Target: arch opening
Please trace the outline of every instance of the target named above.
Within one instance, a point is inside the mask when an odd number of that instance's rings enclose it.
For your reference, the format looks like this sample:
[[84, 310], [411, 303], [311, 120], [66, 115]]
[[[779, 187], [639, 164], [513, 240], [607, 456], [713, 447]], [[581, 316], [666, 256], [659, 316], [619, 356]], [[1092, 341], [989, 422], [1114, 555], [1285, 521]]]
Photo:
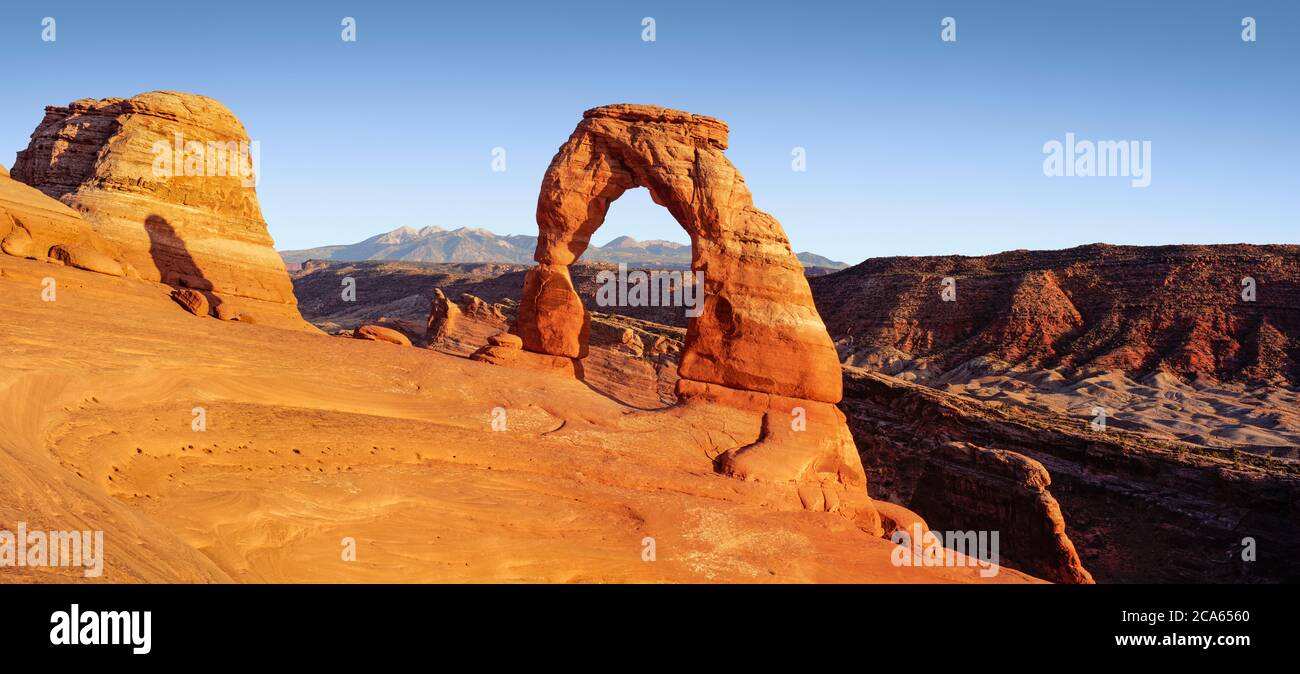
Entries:
[[[584, 253], [597, 230], [604, 222], [612, 202], [634, 187], [644, 186], [690, 236], [692, 253], [690, 270], [702, 273], [699, 315], [690, 319], [679, 361], [676, 391], [679, 404], [689, 411], [723, 405], [737, 410], [751, 422], [757, 441], [721, 450], [714, 460], [715, 469], [730, 476], [779, 483], [804, 483], [797, 495], [806, 508], [856, 512], [864, 529], [880, 534], [880, 519], [865, 493], [866, 478], [842, 413], [835, 407], [843, 388], [838, 356], [814, 304], [808, 283], [779, 222], [756, 207], [741, 175], [724, 155], [728, 128], [720, 120], [652, 106], [614, 105], [589, 110], [553, 159], [543, 179], [537, 205], [538, 242], [534, 257], [538, 264], [527, 272], [514, 331], [526, 351], [571, 359], [580, 373], [591, 329], [590, 317], [574, 286], [570, 266]], [[796, 411], [807, 414], [809, 433], [794, 432], [789, 416]]]
[[631, 188], [646, 187], [654, 203], [666, 209], [691, 239], [691, 270], [703, 274], [697, 317], [690, 318], [679, 368], [681, 378], [736, 389], [835, 403], [839, 401], [842, 388], [838, 357], [814, 305], [804, 273], [778, 221], [756, 208], [739, 172], [725, 157], [727, 129], [720, 120], [651, 106], [619, 105], [590, 109], [552, 161], [542, 182], [537, 209], [539, 232], [535, 267], [528, 272], [515, 330], [528, 351], [580, 359], [586, 355], [591, 321], [573, 283], [570, 267], [587, 249], [594, 234], [606, 221], [611, 204]]
[[[610, 203], [604, 220], [592, 235], [589, 249], [577, 261], [589, 263], [626, 261], [643, 263], [644, 267], [655, 266], [665, 268], [689, 266], [691, 245], [689, 233], [666, 208], [654, 202], [648, 189], [641, 187], [632, 187]], [[602, 248], [602, 255], [592, 255], [592, 247]]]

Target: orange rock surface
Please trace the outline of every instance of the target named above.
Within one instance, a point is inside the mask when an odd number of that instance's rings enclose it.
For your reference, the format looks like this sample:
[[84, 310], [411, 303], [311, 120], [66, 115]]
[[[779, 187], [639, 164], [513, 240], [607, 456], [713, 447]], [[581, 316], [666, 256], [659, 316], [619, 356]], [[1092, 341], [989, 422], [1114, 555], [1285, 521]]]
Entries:
[[[517, 371], [425, 349], [387, 348], [358, 340], [228, 321], [194, 320], [153, 283], [0, 255], [0, 314], [24, 329], [0, 332], [0, 429], [0, 521], [44, 529], [105, 531], [104, 575], [88, 579], [76, 568], [8, 568], [0, 582], [898, 582], [1015, 583], [1035, 580], [1005, 567], [991, 579], [974, 567], [927, 568], [895, 565], [890, 558], [896, 546], [835, 513], [810, 511], [783, 485], [729, 479], [712, 471], [717, 445], [757, 441], [761, 420], [722, 405], [681, 406], [649, 413], [620, 404], [561, 371]], [[61, 287], [57, 303], [40, 300], [41, 278], [52, 275]], [[196, 432], [192, 410], [206, 410], [206, 430]], [[347, 540], [355, 542], [355, 562], [340, 555]]]
[[365, 340], [385, 342], [401, 346], [412, 346], [410, 339], [397, 330], [376, 325], [368, 324], [362, 326], [355, 331], [354, 337]]
[[87, 245], [73, 244], [58, 244], [50, 248], [47, 255], [49, 259], [65, 265], [112, 276], [124, 276], [125, 272], [123, 268], [117, 261]]
[[528, 350], [575, 357], [582, 355], [585, 313], [568, 277], [567, 267], [583, 253], [608, 211], [609, 204], [630, 188], [647, 187], [654, 201], [664, 206], [690, 235], [693, 248], [693, 269], [704, 271], [704, 313], [691, 323], [680, 371], [685, 378], [737, 388], [834, 403], [841, 397], [840, 371], [834, 348], [814, 305], [807, 281], [778, 221], [756, 208], [740, 174], [723, 153], [727, 146], [727, 125], [713, 118], [647, 105], [613, 105], [590, 109], [552, 161], [542, 183], [537, 212], [539, 239], [535, 257], [540, 266], [529, 272], [520, 310], [519, 332]]
[[50, 107], [12, 168], [12, 178], [34, 187], [78, 211], [111, 247], [111, 255], [133, 267], [145, 279], [207, 292], [213, 304], [230, 303], [238, 311], [284, 327], [307, 327], [298, 314], [290, 280], [262, 219], [253, 182], [253, 163], [256, 153], [241, 122], [223, 105], [207, 97], [159, 90], [130, 98], [82, 99], [63, 107]]
[[[283, 265], [274, 257], [245, 165], [233, 175], [158, 175], [153, 148], [170, 140], [241, 142], [244, 129], [223, 106], [203, 97], [157, 92], [51, 108], [12, 173], [74, 209], [66, 212], [20, 189], [6, 235], [25, 217], [46, 222], [13, 244], [40, 253], [48, 234], [53, 262], [0, 255], [0, 312], [26, 329], [3, 335], [0, 396], [0, 519], [46, 528], [105, 531], [104, 581], [329, 581], [990, 582], [971, 564], [922, 569], [895, 563], [842, 412], [838, 363], [799, 266], [777, 221], [755, 209], [739, 175], [725, 158], [726, 126], [716, 120], [647, 106], [612, 106], [591, 111], [552, 165], [539, 204], [538, 266], [528, 272], [515, 330], [500, 332], [515, 307], [465, 295], [454, 305], [439, 294], [427, 325], [434, 335], [484, 343], [470, 360], [429, 349], [393, 349], [304, 329]], [[568, 273], [613, 197], [609, 188], [647, 187], [692, 234], [695, 268], [704, 272], [704, 312], [681, 339], [622, 317], [601, 316], [594, 331]], [[626, 403], [587, 383], [588, 364], [605, 370], [681, 352], [680, 405], [647, 407]], [[354, 336], [409, 346], [413, 322], [379, 318], [359, 324]], [[76, 568], [23, 568], [0, 581], [88, 581]], [[654, 403], [663, 381], [653, 369], [639, 380]], [[901, 508], [890, 508], [889, 526], [920, 519]], [[195, 313], [224, 319], [199, 322], [177, 310], [173, 299]], [[1006, 569], [994, 583], [1035, 580]], [[50, 278], [60, 287], [57, 301], [41, 292]], [[601, 355], [585, 364], [589, 337]]]
[[195, 290], [187, 288], [178, 288], [171, 293], [172, 299], [189, 312], [200, 317], [205, 317], [209, 315], [210, 311], [210, 306], [205, 296]]
[[690, 319], [681, 358], [679, 391], [686, 406], [721, 404], [745, 410], [762, 430], [756, 441], [722, 448], [716, 467], [726, 474], [745, 479], [797, 483], [801, 500], [809, 509], [846, 512], [868, 531], [880, 531], [879, 519], [866, 496], [866, 477], [842, 414], [833, 408], [842, 395], [840, 366], [833, 344], [817, 311], [802, 268], [777, 220], [756, 208], [740, 174], [723, 153], [727, 146], [728, 126], [714, 118], [647, 105], [610, 105], [589, 110], [553, 159], [543, 179], [537, 209], [539, 233], [535, 257], [538, 265], [527, 273], [514, 331], [528, 351], [572, 358], [587, 356], [591, 322], [567, 269], [585, 251], [613, 201], [631, 188], [646, 187], [655, 202], [665, 207], [690, 235], [693, 248], [692, 269], [703, 273], [703, 313]]
[[102, 253], [110, 249], [94, 232], [90, 225], [81, 215], [64, 204], [29, 186], [0, 175], [0, 250], [9, 255], [39, 259], [44, 259], [51, 248], [57, 245], [86, 244]]

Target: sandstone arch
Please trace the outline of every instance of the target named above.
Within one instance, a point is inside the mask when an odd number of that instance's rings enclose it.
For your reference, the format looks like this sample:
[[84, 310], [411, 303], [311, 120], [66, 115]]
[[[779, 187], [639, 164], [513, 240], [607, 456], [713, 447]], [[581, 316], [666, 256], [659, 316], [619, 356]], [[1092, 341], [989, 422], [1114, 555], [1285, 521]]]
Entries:
[[[866, 477], [843, 415], [835, 406], [842, 396], [842, 375], [836, 351], [814, 304], [807, 280], [779, 222], [756, 207], [741, 175], [724, 155], [729, 128], [719, 119], [647, 105], [610, 105], [589, 110], [553, 159], [543, 179], [537, 209], [539, 234], [534, 267], [527, 274], [515, 331], [528, 351], [579, 359], [586, 354], [588, 317], [571, 281], [568, 267], [583, 253], [614, 200], [633, 187], [645, 187], [688, 233], [693, 247], [692, 269], [704, 272], [703, 313], [690, 321], [682, 354], [678, 392], [685, 405], [718, 403], [747, 410], [755, 420], [756, 441], [726, 450], [715, 462], [721, 472], [748, 479], [801, 482], [798, 495], [806, 508], [856, 512], [862, 527], [878, 532], [880, 522], [865, 492]], [[804, 416], [807, 430], [792, 428], [793, 416]]]
[[704, 311], [690, 323], [680, 368], [682, 378], [734, 388], [832, 403], [839, 402], [842, 393], [840, 367], [833, 344], [814, 305], [808, 283], [778, 221], [755, 207], [741, 175], [723, 154], [729, 133], [725, 123], [713, 118], [646, 105], [613, 105], [590, 109], [554, 158], [543, 180], [537, 208], [539, 235], [535, 258], [539, 265], [527, 274], [517, 330], [527, 350], [574, 358], [586, 355], [585, 312], [569, 279], [568, 268], [586, 249], [593, 234], [603, 222], [611, 202], [633, 187], [645, 187], [655, 202], [665, 207], [690, 236], [693, 249], [692, 269], [704, 271]]

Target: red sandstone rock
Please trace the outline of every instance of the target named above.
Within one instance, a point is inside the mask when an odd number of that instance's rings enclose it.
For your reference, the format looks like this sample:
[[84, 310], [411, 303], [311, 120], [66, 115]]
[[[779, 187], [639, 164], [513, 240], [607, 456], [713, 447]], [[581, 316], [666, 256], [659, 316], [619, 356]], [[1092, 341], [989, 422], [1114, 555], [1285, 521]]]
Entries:
[[35, 258], [36, 247], [28, 230], [7, 213], [4, 213], [4, 221], [0, 221], [0, 227], [4, 228], [3, 233], [0, 237], [0, 251], [12, 256], [30, 258]]
[[469, 359], [496, 365], [506, 365], [517, 368], [556, 373], [571, 377], [578, 377], [578, 369], [575, 359], [527, 351], [511, 346], [488, 345], [481, 348], [471, 355]]
[[915, 532], [919, 531], [923, 534], [929, 530], [928, 524], [917, 514], [899, 505], [886, 501], [874, 500], [873, 502], [880, 517], [884, 537], [889, 538], [896, 532], [902, 531], [908, 533], [912, 540], [916, 540]]
[[[1075, 477], [1064, 471], [1069, 459], [1051, 454], [1065, 449], [1069, 454], [1099, 454], [1110, 439], [1088, 439], [1071, 448], [1069, 440], [1038, 420], [1025, 425], [991, 415], [982, 405], [879, 374], [848, 367], [846, 371], [846, 398], [842, 404], [872, 481], [874, 497], [900, 503], [923, 517], [933, 529], [999, 531], [1002, 564], [1025, 571], [1057, 583], [1091, 583], [1093, 579], [1067, 531], [1067, 522], [1051, 489], [1054, 477], [1031, 453], [1053, 463], [1056, 478], [1070, 478], [1065, 494], [1074, 499], [1094, 499], [1096, 486], [1085, 487]], [[1108, 475], [1100, 481], [1128, 494], [1142, 491], [1119, 476]], [[950, 441], [954, 438], [976, 438], [997, 448]], [[1086, 472], [1098, 471], [1111, 460], [1097, 460]], [[1082, 509], [1077, 500], [1069, 512], [1076, 518]], [[1154, 505], [1144, 498], [1135, 507], [1145, 509]], [[884, 521], [889, 509], [876, 500]]]
[[428, 347], [460, 355], [470, 355], [485, 345], [490, 343], [493, 336], [505, 332], [509, 324], [502, 306], [490, 303], [473, 295], [464, 292], [458, 301], [449, 300], [440, 288], [435, 288], [425, 334]]
[[840, 512], [854, 519], [857, 526], [874, 535], [884, 533], [873, 503], [867, 496], [865, 472], [844, 416], [835, 406], [828, 403], [736, 389], [681, 378], [677, 384], [678, 399], [685, 408], [701, 404], [722, 405], [755, 414], [761, 421], [761, 430], [755, 442], [724, 450], [715, 461], [717, 471], [741, 479], [773, 483], [794, 482], [804, 508], [815, 511]]
[[492, 345], [520, 349], [522, 348], [522, 340], [516, 335], [509, 333], [500, 333], [489, 337], [488, 342]]
[[1018, 561], [1044, 579], [1059, 583], [1090, 584], [1094, 582], [1066, 532], [1066, 524], [1057, 501], [1050, 492], [1051, 477], [1041, 463], [1018, 453], [958, 442], [942, 445], [931, 456], [929, 465], [919, 479], [917, 494], [911, 505], [921, 511], [945, 509], [951, 512], [965, 512], [946, 526], [962, 529], [974, 529], [975, 513], [994, 512], [1015, 513], [1003, 520], [1001, 535], [1015, 540], [1020, 549]]
[[490, 336], [487, 341], [487, 345], [479, 349], [471, 355], [471, 359], [498, 365], [508, 365], [518, 360], [521, 354], [522, 342], [517, 335], [503, 332]]
[[[1097, 245], [1052, 251], [1014, 251], [979, 257], [950, 256], [870, 259], [852, 268], [810, 280], [820, 310], [849, 363], [874, 367], [881, 356], [925, 360], [940, 371], [948, 371], [976, 358], [990, 358], [1024, 367], [1075, 370], [1120, 370], [1135, 380], [1162, 369], [1189, 379], [1201, 375], [1253, 383], [1300, 383], [1300, 245], [1189, 245], [1146, 247]], [[956, 301], [943, 302], [939, 293], [944, 276], [956, 279]], [[1256, 282], [1256, 301], [1242, 301], [1242, 280], [1248, 277]]]
[[487, 345], [474, 352], [470, 357], [473, 360], [484, 362], [496, 365], [508, 365], [518, 360], [522, 352], [521, 349], [515, 348], [511, 346], [497, 345]]
[[426, 334], [430, 342], [444, 338], [456, 329], [461, 313], [460, 308], [446, 296], [440, 288], [435, 288], [432, 304], [427, 324]]
[[537, 211], [539, 238], [535, 259], [540, 264], [528, 273], [516, 328], [528, 350], [580, 358], [586, 349], [586, 316], [566, 269], [586, 249], [594, 232], [602, 224], [610, 203], [633, 187], [647, 187], [656, 203], [664, 205], [690, 235], [694, 252], [693, 268], [705, 271], [703, 314], [692, 321], [681, 360], [682, 377], [737, 388], [834, 403], [841, 398], [838, 359], [813, 302], [803, 271], [776, 219], [755, 208], [741, 176], [722, 153], [727, 144], [727, 126], [719, 120], [689, 113], [644, 105], [611, 105], [590, 110], [555, 156], [543, 180]]
[[110, 257], [85, 244], [59, 244], [49, 248], [48, 257], [65, 265], [108, 275], [120, 277], [125, 275], [122, 265]]
[[[813, 303], [809, 285], [778, 221], [756, 208], [740, 174], [723, 154], [727, 144], [727, 125], [716, 119], [653, 106], [614, 105], [589, 110], [554, 158], [542, 182], [537, 211], [539, 231], [535, 266], [526, 275], [515, 331], [528, 351], [580, 359], [587, 355], [591, 321], [570, 277], [569, 266], [583, 253], [614, 200], [633, 187], [647, 187], [653, 200], [666, 208], [691, 236], [694, 270], [704, 271], [702, 314], [690, 320], [680, 360], [678, 394], [686, 405], [723, 404], [739, 407], [761, 419], [762, 433], [757, 442], [727, 450], [716, 462], [718, 470], [741, 479], [798, 483], [799, 498], [809, 510], [841, 510], [845, 495], [855, 502], [848, 510], [860, 511], [859, 526], [878, 533], [879, 520], [865, 495], [866, 478], [843, 415], [834, 406], [843, 392], [838, 357]], [[611, 340], [642, 355], [645, 342], [621, 332]], [[795, 408], [807, 418], [807, 429], [792, 430], [789, 417]]]
[[659, 336], [654, 339], [649, 352], [653, 355], [668, 355], [675, 356], [680, 353], [680, 345], [669, 339], [663, 336]]
[[[1086, 420], [975, 401], [949, 391], [931, 389], [850, 367], [845, 370], [845, 398], [841, 404], [866, 469], [872, 498], [886, 532], [906, 518], [892, 502], [925, 504], [924, 519], [936, 529], [1000, 530], [1002, 565], [1051, 578], [1062, 550], [1055, 533], [1056, 517], [1027, 479], [1021, 484], [998, 472], [1000, 462], [953, 462], [940, 449], [952, 440], [973, 441], [982, 447], [1010, 450], [1041, 462], [1050, 472], [1049, 494], [1059, 503], [1060, 518], [1086, 569], [1100, 582], [1285, 582], [1294, 575], [1286, 560], [1300, 558], [1300, 539], [1295, 538], [1292, 513], [1300, 484], [1284, 458], [1257, 457], [1243, 451], [1240, 464], [1214, 457], [1226, 453], [1146, 438], [1114, 429], [1104, 435], [1087, 430]], [[509, 265], [419, 265], [385, 262], [314, 263], [324, 268], [306, 275], [298, 290], [305, 306], [325, 307], [324, 320], [338, 320], [328, 307], [336, 303], [340, 276], [355, 276], [366, 301], [388, 311], [415, 288], [444, 286], [450, 293], [473, 292], [506, 306], [518, 295], [525, 270]], [[674, 401], [676, 362], [671, 357], [636, 359], [620, 349], [600, 346], [601, 334], [620, 334], [612, 327], [633, 324], [652, 356], [679, 352], [682, 334], [600, 313], [602, 309], [588, 303], [592, 323], [591, 352], [581, 362], [584, 383], [630, 406], [654, 410], [653, 396], [633, 397], [634, 389], [653, 393], [657, 367], [662, 404]], [[862, 315], [877, 308], [911, 310], [896, 294], [910, 265], [928, 268], [926, 260], [877, 261], [893, 271], [872, 275], [868, 286], [851, 277], [839, 279], [840, 289], [820, 310], [826, 317]], [[757, 441], [764, 414], [753, 412], [745, 429], [718, 422], [701, 442], [710, 457]], [[1285, 351], [1282, 330], [1296, 305], [1285, 301], [1262, 308], [1261, 345]], [[1240, 562], [1241, 522], [1245, 521], [1262, 548], [1279, 551], [1254, 562]], [[1267, 264], [1275, 247], [1215, 246], [1209, 252], [1231, 249], [1239, 264]], [[1054, 280], [1088, 322], [1091, 308], [1109, 304], [1089, 299], [1086, 285], [1073, 290], [1058, 274]], [[1117, 267], [1123, 278], [1164, 257], [1178, 259], [1167, 249], [1135, 249], [1131, 258], [1143, 264]], [[590, 278], [602, 267], [573, 266], [569, 270], [580, 295], [592, 297]], [[845, 506], [804, 484], [793, 495], [797, 503]], [[1138, 287], [1107, 298], [1124, 298], [1124, 305], [1146, 312]], [[1295, 287], [1290, 276], [1273, 276], [1269, 292]], [[428, 295], [421, 295], [410, 317], [424, 318], [428, 308]], [[1031, 303], [1017, 298], [1012, 315], [1024, 316]], [[691, 402], [656, 413], [669, 416], [688, 411]], [[1054, 252], [1019, 253], [1005, 256], [1033, 260]], [[1045, 305], [1037, 316], [1072, 315]], [[1097, 246], [1098, 263], [1112, 255], [1110, 246]], [[1035, 281], [1010, 285], [1012, 296], [1017, 288], [1045, 287]], [[501, 350], [521, 361], [538, 353]], [[1190, 297], [1203, 297], [1208, 287], [1193, 287]], [[617, 307], [620, 314], [656, 309]], [[820, 303], [825, 289], [812, 279]], [[1035, 317], [1024, 325], [1049, 325]], [[970, 288], [960, 284], [961, 302]]]
[[187, 288], [180, 288], [173, 291], [170, 296], [181, 306], [189, 312], [197, 316], [204, 317], [208, 316], [210, 312], [209, 302], [205, 296], [197, 291]]
[[590, 338], [592, 344], [606, 346], [617, 349], [637, 357], [643, 356], [645, 351], [644, 343], [642, 339], [633, 328], [615, 324], [593, 321], [591, 325]]
[[[114, 256], [133, 267], [144, 279], [206, 291], [238, 307], [251, 307], [283, 327], [306, 327], [298, 314], [290, 280], [267, 232], [252, 182], [252, 148], [242, 124], [225, 106], [207, 97], [174, 92], [151, 92], [128, 99], [78, 100], [65, 107], [48, 107], [26, 150], [19, 152], [11, 176], [78, 210], [111, 247]], [[176, 154], [156, 150], [175, 147], [178, 134], [184, 144], [191, 141], [203, 148], [202, 158], [192, 147], [176, 161]]]
[[503, 323], [507, 321], [507, 317], [499, 305], [489, 303], [478, 297], [467, 293], [461, 295], [461, 311], [466, 315], [479, 320]]
[[[527, 272], [515, 332], [521, 336], [525, 348], [531, 351], [574, 358], [586, 356], [590, 324], [587, 313], [571, 281], [567, 266], [542, 263]], [[539, 238], [539, 252], [543, 244]]]
[[397, 330], [375, 325], [363, 325], [354, 332], [354, 337], [361, 339], [386, 342], [402, 346], [412, 346], [410, 339]]
[[758, 392], [740, 390], [683, 378], [678, 384], [678, 396], [686, 401], [703, 401], [763, 412], [763, 431], [758, 443], [730, 450], [719, 459], [720, 470], [727, 474], [765, 481], [802, 480], [819, 474], [832, 476], [847, 486], [866, 487], [866, 478], [842, 414], [834, 405]]
[[85, 247], [102, 254], [107, 253], [109, 247], [93, 232], [90, 224], [68, 206], [27, 185], [5, 177], [0, 177], [0, 250], [9, 255], [37, 259], [45, 257], [53, 246], [59, 245]]
[[222, 304], [215, 307], [212, 313], [217, 319], [225, 321], [232, 321], [239, 320], [240, 314], [233, 308], [226, 304]]

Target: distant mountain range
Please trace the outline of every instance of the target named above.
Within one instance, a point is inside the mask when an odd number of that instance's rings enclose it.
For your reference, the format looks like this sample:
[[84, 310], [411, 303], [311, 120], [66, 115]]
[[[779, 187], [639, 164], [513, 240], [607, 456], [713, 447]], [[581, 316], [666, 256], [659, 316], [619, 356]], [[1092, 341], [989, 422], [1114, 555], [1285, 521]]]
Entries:
[[[385, 260], [389, 261], [469, 263], [474, 262], [503, 262], [531, 264], [537, 240], [536, 236], [516, 235], [499, 236], [487, 230], [467, 227], [449, 230], [434, 226], [421, 228], [403, 227], [348, 245], [332, 245], [307, 249], [279, 251], [286, 264], [296, 265], [310, 259], [344, 261]], [[588, 262], [622, 263], [643, 267], [689, 267], [691, 259], [691, 245], [662, 240], [639, 241], [624, 235], [603, 246], [591, 245], [581, 258]], [[805, 267], [833, 270], [847, 268], [848, 264], [803, 251], [796, 256]]]

